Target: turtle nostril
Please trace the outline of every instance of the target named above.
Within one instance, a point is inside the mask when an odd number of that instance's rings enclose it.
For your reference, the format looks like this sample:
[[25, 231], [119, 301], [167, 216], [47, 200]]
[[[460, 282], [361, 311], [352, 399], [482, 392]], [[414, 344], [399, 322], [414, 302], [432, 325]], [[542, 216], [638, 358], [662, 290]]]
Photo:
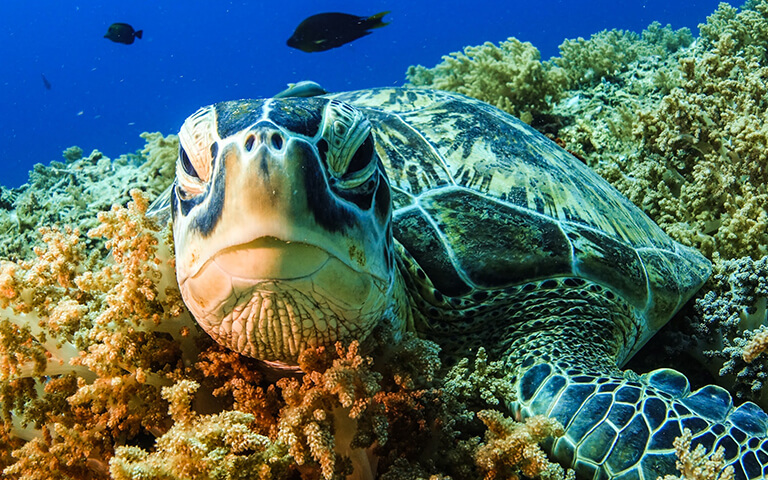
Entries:
[[280, 150], [282, 148], [283, 144], [283, 140], [282, 136], [278, 133], [273, 133], [270, 140], [272, 145], [276, 150]]
[[244, 146], [246, 150], [246, 151], [250, 152], [252, 150], [254, 142], [255, 142], [255, 136], [253, 135], [248, 135], [248, 136], [245, 141]]

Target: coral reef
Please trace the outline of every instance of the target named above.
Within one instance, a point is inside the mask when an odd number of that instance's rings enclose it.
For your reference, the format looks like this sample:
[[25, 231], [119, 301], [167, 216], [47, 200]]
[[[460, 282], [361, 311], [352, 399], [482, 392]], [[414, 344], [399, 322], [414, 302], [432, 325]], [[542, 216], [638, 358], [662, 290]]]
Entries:
[[678, 459], [676, 465], [677, 469], [681, 472], [682, 476], [675, 476], [667, 475], [659, 480], [733, 480], [734, 476], [734, 471], [732, 466], [726, 466], [724, 459], [724, 448], [720, 448], [709, 456], [707, 456], [703, 445], [699, 445], [692, 449], [692, 434], [690, 430], [686, 428], [681, 436], [673, 441]]
[[711, 359], [719, 359], [720, 363], [709, 361], [704, 363], [713, 367], [723, 363], [718, 374], [733, 376], [735, 382], [732, 389], [738, 398], [753, 400], [763, 405], [768, 403], [768, 389], [764, 388], [768, 377], [768, 357], [765, 353], [768, 346], [768, 313], [765, 308], [768, 303], [768, 255], [756, 260], [746, 257], [719, 262], [710, 282], [712, 288], [696, 301], [696, 315], [694, 324], [709, 349], [703, 354]]
[[444, 57], [442, 63], [431, 69], [420, 66], [411, 66], [407, 73], [408, 81], [414, 86], [423, 86], [453, 91], [478, 98], [508, 112], [525, 117], [530, 115], [532, 111], [540, 111], [561, 97], [566, 81], [563, 71], [557, 67], [540, 61], [540, 52], [532, 44], [511, 38], [497, 46], [490, 43], [475, 47], [468, 47], [462, 52], [456, 52]]
[[[68, 225], [84, 233], [98, 225], [96, 213], [110, 209], [113, 203], [125, 205], [131, 200], [127, 193], [132, 187], [141, 190], [154, 199], [172, 180], [175, 173], [175, 159], [178, 153], [178, 140], [175, 135], [163, 136], [159, 133], [144, 133], [145, 147], [137, 153], [122, 155], [113, 161], [95, 149], [87, 158], [79, 147], [72, 147], [63, 152], [64, 162], [53, 161], [48, 167], [40, 164], [34, 166], [27, 183], [16, 189], [0, 188], [0, 257], [15, 260], [27, 259], [33, 257], [32, 246], [40, 241], [39, 228], [46, 225]], [[87, 250], [101, 247], [103, 243], [97, 239], [84, 239]]]
[[[9, 479], [270, 478], [341, 479], [354, 470], [360, 478], [404, 478], [426, 474], [459, 480], [472, 480], [501, 467], [563, 479], [563, 472], [545, 459], [536, 443], [560, 430], [525, 424], [483, 439], [485, 429], [479, 419], [502, 419], [506, 412], [502, 399], [511, 398], [510, 381], [498, 363], [489, 363], [482, 350], [472, 365], [466, 360], [443, 375], [436, 344], [408, 336], [393, 349], [391, 333], [379, 331], [373, 352], [381, 359], [377, 365], [354, 344], [308, 350], [301, 355], [302, 377], [288, 376], [275, 381], [265, 378], [258, 362], [223, 349], [202, 334], [181, 301], [175, 280], [170, 233], [146, 217], [147, 196], [134, 188], [127, 206], [116, 205], [97, 214], [97, 224], [84, 236], [77, 227], [41, 226], [39, 244], [28, 259], [0, 262], [0, 441], [2, 474]], [[517, 447], [496, 453], [493, 460], [477, 461], [512, 439], [525, 445], [527, 454], [519, 457]], [[101, 239], [103, 248], [88, 249], [86, 239]]]
[[[308, 350], [301, 355], [302, 376], [286, 376], [277, 381], [256, 361], [222, 349], [202, 334], [182, 303], [175, 280], [170, 234], [145, 216], [149, 198], [155, 198], [172, 179], [178, 139], [146, 133], [144, 150], [112, 160], [95, 151], [86, 157], [77, 146], [64, 151], [62, 162], [35, 166], [25, 187], [0, 190], [0, 467], [9, 479], [270, 478], [340, 479], [353, 470], [360, 478], [413, 479], [573, 478], [545, 457], [538, 443], [562, 433], [562, 426], [539, 416], [520, 424], [511, 419], [504, 401], [514, 397], [510, 376], [480, 348], [475, 359], [464, 359], [447, 371], [440, 364], [437, 345], [409, 336], [392, 349], [391, 332], [376, 332], [377, 344], [364, 354], [357, 343]], [[437, 68], [409, 68], [409, 82], [474, 96], [520, 116], [565, 145], [641, 207], [677, 240], [703, 250], [715, 263], [715, 274], [698, 301], [690, 324], [709, 351], [697, 356], [724, 362], [718, 373], [733, 378], [732, 390], [739, 397], [768, 403], [764, 382], [768, 373], [768, 194], [766, 109], [768, 44], [768, 1], [749, 0], [740, 11], [723, 3], [708, 20], [695, 43], [690, 32], [653, 24], [640, 34], [615, 30], [563, 42], [560, 57], [544, 62], [535, 46], [511, 38], [497, 46], [488, 43], [446, 56]], [[682, 479], [729, 479], [721, 457], [705, 458], [687, 432], [675, 442]]]

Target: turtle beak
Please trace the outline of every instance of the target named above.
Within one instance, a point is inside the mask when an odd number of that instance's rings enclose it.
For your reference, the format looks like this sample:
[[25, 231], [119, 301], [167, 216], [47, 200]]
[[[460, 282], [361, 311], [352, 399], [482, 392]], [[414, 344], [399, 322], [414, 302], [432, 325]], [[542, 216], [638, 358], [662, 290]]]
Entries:
[[[178, 255], [187, 256], [187, 260], [178, 263], [188, 268], [187, 275], [194, 276], [207, 263], [215, 258], [234, 272], [250, 271], [249, 277], [282, 278], [308, 275], [328, 257], [334, 257], [354, 271], [372, 275], [386, 282], [390, 276], [384, 265], [378, 266], [376, 256], [366, 256], [370, 228], [360, 224], [358, 215], [331, 193], [323, 163], [315, 146], [303, 138], [299, 138], [269, 122], [264, 121], [223, 141], [211, 182], [208, 202], [197, 216], [197, 221], [184, 218], [176, 229]], [[243, 265], [238, 265], [236, 250], [243, 255]], [[384, 251], [383, 246], [377, 246], [374, 251]], [[271, 248], [278, 244], [285, 248]], [[298, 248], [299, 244], [308, 248]]]

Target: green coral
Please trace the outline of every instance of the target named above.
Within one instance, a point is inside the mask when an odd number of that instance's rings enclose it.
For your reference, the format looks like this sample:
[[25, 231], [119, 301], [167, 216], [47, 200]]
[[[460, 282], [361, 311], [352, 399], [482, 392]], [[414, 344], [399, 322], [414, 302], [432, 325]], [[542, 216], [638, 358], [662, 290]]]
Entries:
[[728, 37], [733, 41], [734, 51], [738, 56], [762, 60], [766, 59], [767, 55], [764, 47], [768, 42], [768, 5], [762, 0], [747, 0], [740, 10], [727, 3], [721, 3], [716, 11], [707, 18], [707, 22], [699, 26], [701, 43], [703, 48], [710, 50], [723, 38]]
[[559, 47], [560, 57], [554, 59], [554, 63], [566, 71], [570, 87], [594, 85], [604, 79], [610, 79], [627, 70], [630, 64], [635, 61], [640, 54], [638, 45], [640, 37], [637, 33], [621, 30], [605, 30], [593, 35], [588, 41], [581, 37], [564, 41]]
[[[39, 228], [45, 225], [60, 224], [78, 228], [82, 233], [97, 225], [96, 212], [109, 210], [114, 202], [125, 205], [130, 201], [129, 190], [135, 188], [142, 190], [152, 198], [157, 197], [173, 180], [176, 157], [178, 153], [178, 140], [175, 135], [163, 136], [159, 133], [145, 133], [141, 135], [147, 143], [141, 151], [112, 160], [95, 150], [85, 158], [80, 147], [71, 147], [63, 152], [65, 162], [54, 161], [49, 165], [36, 164], [30, 174], [29, 181], [17, 189], [1, 189], [0, 198], [0, 256], [16, 260], [27, 259], [33, 257], [32, 246], [40, 242]], [[102, 246], [99, 240], [87, 239], [86, 243], [90, 250]]]
[[431, 69], [420, 66], [410, 67], [407, 73], [408, 81], [414, 86], [425, 86], [452, 91], [478, 98], [506, 111], [519, 115], [546, 109], [549, 104], [559, 99], [562, 94], [565, 79], [562, 70], [540, 60], [540, 52], [528, 42], [521, 42], [513, 37], [496, 46], [489, 42], [477, 47], [466, 47], [463, 52], [456, 52], [444, 57], [442, 63]]
[[656, 55], [667, 55], [691, 44], [693, 40], [690, 30], [684, 29], [675, 31], [668, 25], [662, 28], [659, 22], [655, 22], [640, 34], [623, 30], [605, 30], [593, 35], [587, 40], [580, 38], [565, 41], [559, 46], [560, 56], [553, 59], [553, 62], [565, 71], [571, 88], [588, 88], [604, 80], [617, 81], [619, 74], [631, 71], [638, 60]]
[[642, 205], [647, 213], [679, 241], [697, 247], [710, 257], [716, 253], [726, 259], [745, 255], [760, 256], [768, 253], [768, 172], [765, 167], [768, 156], [768, 131], [765, 126], [768, 100], [764, 79], [768, 71], [753, 60], [736, 55], [731, 37], [726, 36], [717, 42], [713, 50], [681, 59], [683, 83], [663, 98], [657, 109], [641, 112], [635, 134], [642, 147], [638, 155], [628, 157], [623, 174], [610, 175], [616, 186], [632, 200]]
[[693, 43], [694, 38], [689, 28], [683, 28], [675, 30], [668, 24], [662, 27], [659, 22], [653, 22], [640, 34], [643, 41], [647, 46], [651, 46], [652, 50], [646, 54], [668, 55], [674, 53], [683, 48], [689, 47]]
[[[529, 43], [510, 38], [497, 46], [489, 42], [479, 46], [466, 47], [463, 52], [455, 52], [443, 57], [443, 61], [432, 69], [414, 65], [408, 69], [407, 78], [412, 86], [427, 87], [457, 92], [477, 98], [520, 117], [528, 123], [541, 124], [548, 121], [547, 116], [555, 105], [567, 96], [569, 90], [593, 88], [605, 79], [616, 81], [619, 75], [632, 71], [638, 62], [648, 62], [651, 58], [669, 55], [690, 44], [693, 37], [688, 29], [673, 30], [670, 26], [663, 27], [654, 22], [641, 34], [620, 30], [602, 31], [587, 39], [566, 40], [560, 47], [561, 56], [541, 62], [539, 50]], [[653, 83], [667, 85], [672, 80], [651, 72], [658, 72], [658, 65], [647, 65], [648, 76], [654, 75]]]

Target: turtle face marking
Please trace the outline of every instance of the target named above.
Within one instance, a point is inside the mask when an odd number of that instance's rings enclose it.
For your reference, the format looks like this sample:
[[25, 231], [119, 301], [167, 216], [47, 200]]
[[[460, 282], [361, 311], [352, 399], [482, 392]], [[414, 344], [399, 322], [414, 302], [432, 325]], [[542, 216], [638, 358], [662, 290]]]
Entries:
[[187, 119], [181, 129], [177, 176], [172, 196], [177, 276], [184, 300], [204, 330], [224, 346], [277, 365], [293, 365], [302, 349], [346, 339], [364, 339], [391, 305], [394, 282], [390, 248], [391, 205], [387, 177], [374, 148], [370, 124], [361, 111], [336, 100], [292, 99], [229, 102], [203, 108]]

